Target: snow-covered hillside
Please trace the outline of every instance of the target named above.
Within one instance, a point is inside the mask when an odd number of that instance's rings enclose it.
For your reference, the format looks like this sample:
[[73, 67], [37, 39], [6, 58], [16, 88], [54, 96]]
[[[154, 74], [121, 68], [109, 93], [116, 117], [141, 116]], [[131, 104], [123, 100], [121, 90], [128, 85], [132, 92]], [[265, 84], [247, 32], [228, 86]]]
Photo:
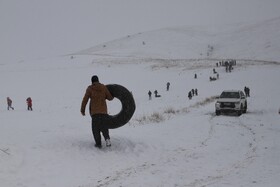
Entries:
[[214, 58], [225, 59], [229, 58], [238, 59], [247, 59], [264, 60], [279, 61], [280, 56], [278, 52], [280, 48], [280, 33], [276, 31], [280, 29], [280, 17], [263, 22], [252, 24], [229, 25], [206, 27], [189, 27], [169, 28], [131, 35], [125, 37], [114, 41], [105, 43], [82, 51], [76, 54], [85, 54], [124, 57], [159, 58], [176, 59], [197, 59]]
[[[186, 187], [278, 187], [280, 182], [280, 163], [279, 158], [280, 150], [279, 101], [280, 89], [278, 85], [280, 78], [279, 52], [280, 47], [279, 34], [274, 30], [279, 30], [280, 23], [279, 18], [262, 23], [244, 26], [233, 29], [228, 27], [218, 31], [189, 28], [171, 28], [128, 36], [75, 54], [52, 58], [0, 65], [0, 187], [113, 187], [117, 186], [128, 187], [156, 186], [167, 187], [173, 186]], [[136, 103], [136, 111], [130, 122], [124, 126], [110, 131], [112, 147], [95, 148], [91, 132], [91, 119], [89, 115], [83, 116], [79, 113], [82, 98], [93, 74], [97, 74], [104, 85], [113, 83], [123, 85], [132, 92]], [[248, 99], [248, 112], [239, 117], [233, 114], [216, 116], [214, 110], [215, 97], [225, 89], [242, 89], [247, 85], [251, 90], [251, 95]], [[216, 67], [216, 62], [225, 58], [237, 58], [237, 65], [231, 73], [226, 73], [224, 67]], [[119, 100], [115, 99], [107, 104], [110, 114], [116, 114], [121, 108]], [[149, 100], [147, 92], [157, 90], [162, 97]], [[198, 88], [198, 95], [189, 100], [186, 94], [193, 88]], [[15, 110], [6, 110], [6, 100], [8, 96], [12, 99]], [[27, 111], [26, 102], [27, 96], [33, 99], [33, 111]], [[219, 80], [209, 82], [209, 76], [216, 76], [213, 72], [214, 67], [219, 74]], [[170, 90], [166, 91], [166, 82], [171, 82]], [[199, 78], [194, 79], [195, 72]]]

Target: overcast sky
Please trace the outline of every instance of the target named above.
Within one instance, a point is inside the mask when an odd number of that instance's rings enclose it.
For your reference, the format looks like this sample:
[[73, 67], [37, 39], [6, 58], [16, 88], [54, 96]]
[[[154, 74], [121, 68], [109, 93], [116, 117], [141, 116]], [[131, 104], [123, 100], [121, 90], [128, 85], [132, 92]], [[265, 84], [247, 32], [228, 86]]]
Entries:
[[11, 62], [16, 62], [41, 57], [46, 57], [70, 53], [94, 46], [101, 43], [122, 37], [127, 35], [161, 28], [186, 25], [190, 26], [195, 25], [210, 25], [246, 22], [256, 22], [280, 16], [280, 0], [0, 0], [0, 21], [1, 25], [0, 34], [0, 64]]

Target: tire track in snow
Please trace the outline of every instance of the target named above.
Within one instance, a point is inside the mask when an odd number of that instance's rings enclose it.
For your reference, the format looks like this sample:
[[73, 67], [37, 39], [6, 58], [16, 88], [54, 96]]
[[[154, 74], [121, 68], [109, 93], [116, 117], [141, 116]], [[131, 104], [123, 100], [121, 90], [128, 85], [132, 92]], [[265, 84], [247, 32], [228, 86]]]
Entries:
[[201, 147], [208, 146], [208, 143], [212, 138], [215, 132], [215, 128], [220, 125], [225, 126], [231, 127], [236, 125], [243, 129], [251, 136], [251, 140], [248, 144], [248, 149], [244, 156], [244, 158], [233, 163], [230, 167], [221, 169], [216, 175], [208, 176], [204, 178], [195, 179], [195, 180], [187, 185], [185, 186], [190, 187], [204, 187], [210, 185], [216, 184], [224, 178], [231, 175], [231, 174], [236, 173], [236, 170], [239, 170], [248, 166], [253, 162], [256, 156], [257, 144], [256, 140], [255, 133], [252, 128], [251, 128], [243, 123], [242, 118], [241, 120], [239, 116], [237, 121], [236, 123], [227, 125], [228, 124], [219, 124], [212, 121], [215, 119], [215, 115], [213, 113], [209, 119], [210, 124], [211, 123], [208, 134], [208, 137], [201, 143]]

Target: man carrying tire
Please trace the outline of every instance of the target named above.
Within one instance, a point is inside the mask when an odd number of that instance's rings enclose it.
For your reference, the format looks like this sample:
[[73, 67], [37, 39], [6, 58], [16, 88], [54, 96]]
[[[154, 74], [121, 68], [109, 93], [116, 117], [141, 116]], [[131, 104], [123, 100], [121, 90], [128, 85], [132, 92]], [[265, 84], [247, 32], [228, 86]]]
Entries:
[[95, 146], [99, 148], [103, 147], [102, 146], [101, 141], [101, 131], [106, 142], [106, 146], [111, 146], [109, 132], [108, 128], [104, 127], [104, 121], [107, 121], [108, 116], [106, 100], [113, 100], [114, 97], [113, 97], [109, 91], [106, 86], [100, 83], [99, 82], [98, 76], [95, 75], [91, 77], [92, 85], [88, 86], [88, 87], [82, 101], [81, 106], [81, 110], [80, 110], [82, 115], [85, 116], [85, 109], [89, 99], [90, 99], [90, 102], [89, 111], [92, 118], [92, 130], [93, 136], [95, 140]]

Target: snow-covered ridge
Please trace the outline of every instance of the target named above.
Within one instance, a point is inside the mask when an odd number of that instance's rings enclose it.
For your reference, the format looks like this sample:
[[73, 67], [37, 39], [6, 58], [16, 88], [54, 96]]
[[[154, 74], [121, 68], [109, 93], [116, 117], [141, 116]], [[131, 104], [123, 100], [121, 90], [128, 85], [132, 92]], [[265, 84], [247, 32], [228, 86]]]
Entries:
[[179, 59], [208, 59], [212, 58], [223, 59], [229, 58], [240, 59], [267, 60], [268, 61], [279, 61], [280, 56], [279, 52], [280, 48], [280, 33], [276, 31], [280, 30], [280, 16], [266, 21], [252, 24], [227, 25], [212, 27], [190, 27], [190, 26], [171, 28], [165, 28], [157, 30], [129, 35], [125, 37], [104, 43], [75, 53], [75, 55], [93, 55], [111, 57], [129, 57]]

